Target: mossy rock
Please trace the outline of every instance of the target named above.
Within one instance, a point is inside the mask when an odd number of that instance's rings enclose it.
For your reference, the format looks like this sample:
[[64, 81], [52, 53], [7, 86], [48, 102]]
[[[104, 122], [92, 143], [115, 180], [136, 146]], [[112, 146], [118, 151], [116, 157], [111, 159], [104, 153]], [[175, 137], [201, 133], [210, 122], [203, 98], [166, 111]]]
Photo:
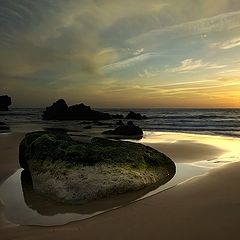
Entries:
[[9, 126], [5, 123], [4, 122], [0, 122], [0, 132], [8, 132], [10, 130]]
[[172, 177], [175, 173], [175, 164], [165, 155], [150, 147], [137, 143], [122, 141], [114, 141], [102, 138], [94, 138], [88, 143], [75, 141], [68, 134], [49, 132], [34, 132], [26, 135], [20, 145], [19, 152], [19, 160], [21, 167], [30, 172], [32, 177], [33, 186], [36, 191], [47, 194], [51, 197], [64, 201], [75, 202], [80, 202], [107, 197], [113, 194], [117, 194], [140, 189], [167, 178]]

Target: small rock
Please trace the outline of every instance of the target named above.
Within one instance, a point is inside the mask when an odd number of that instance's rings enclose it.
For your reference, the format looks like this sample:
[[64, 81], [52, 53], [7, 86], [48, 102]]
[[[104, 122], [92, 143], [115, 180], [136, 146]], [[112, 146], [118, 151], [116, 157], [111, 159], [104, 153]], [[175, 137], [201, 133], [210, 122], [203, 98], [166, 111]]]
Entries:
[[139, 126], [133, 125], [135, 124], [131, 121], [130, 121], [126, 124], [128, 125], [120, 125], [113, 130], [104, 131], [103, 134], [109, 135], [113, 135], [128, 136], [141, 136], [143, 135], [143, 131], [142, 130]]
[[3, 131], [4, 132], [9, 130], [10, 129], [8, 125], [6, 123], [2, 122], [0, 122], [0, 131]]
[[125, 117], [121, 114], [115, 114], [111, 115], [113, 119], [123, 119]]
[[0, 111], [8, 111], [9, 109], [8, 107], [12, 104], [11, 97], [10, 97], [6, 95], [2, 96], [0, 96]]
[[124, 126], [124, 124], [122, 120], [120, 120], [116, 122], [116, 125], [119, 126]]
[[136, 113], [132, 111], [130, 112], [129, 112], [127, 116], [124, 118], [128, 119], [141, 120], [147, 119], [147, 116], [143, 115], [139, 114], [141, 113]]
[[89, 126], [85, 126], [82, 128], [87, 129], [91, 129], [92, 127], [90, 124]]

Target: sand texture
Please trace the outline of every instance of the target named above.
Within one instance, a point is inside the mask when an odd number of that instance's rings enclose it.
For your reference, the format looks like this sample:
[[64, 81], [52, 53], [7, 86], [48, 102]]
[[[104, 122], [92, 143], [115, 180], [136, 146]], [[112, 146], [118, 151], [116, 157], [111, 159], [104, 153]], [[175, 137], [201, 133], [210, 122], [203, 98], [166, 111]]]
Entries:
[[[192, 239], [196, 240], [205, 239], [239, 239], [240, 197], [239, 185], [240, 179], [240, 162], [235, 162], [215, 169], [206, 175], [195, 178], [168, 190], [155, 195], [148, 198], [86, 220], [67, 224], [67, 225], [56, 227], [37, 227], [17, 226], [7, 222], [2, 213], [3, 205], [0, 208], [0, 233], [1, 239], [91, 239], [188, 239]], [[8, 134], [0, 137], [0, 147], [1, 155], [0, 162], [1, 166], [0, 171], [2, 181], [19, 167], [16, 159], [18, 144], [23, 136], [16, 134]], [[186, 144], [186, 150], [183, 145], [179, 151], [186, 151], [190, 152], [191, 148]], [[194, 160], [196, 152], [190, 155]], [[221, 149], [217, 154], [222, 155]], [[174, 154], [174, 143], [172, 150]]]

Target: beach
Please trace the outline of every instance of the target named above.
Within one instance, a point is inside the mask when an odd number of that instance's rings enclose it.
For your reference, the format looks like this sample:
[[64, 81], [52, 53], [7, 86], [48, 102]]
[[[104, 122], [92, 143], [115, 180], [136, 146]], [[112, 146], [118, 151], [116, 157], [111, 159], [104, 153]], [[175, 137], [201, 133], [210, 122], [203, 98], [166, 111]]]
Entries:
[[[205, 167], [210, 169], [203, 174], [200, 174], [166, 190], [146, 198], [84, 220], [73, 222], [60, 226], [42, 227], [44, 226], [22, 226], [9, 222], [4, 215], [4, 202], [1, 201], [0, 216], [1, 216], [0, 229], [1, 239], [50, 239], [54, 238], [65, 239], [160, 239], [223, 239], [236, 238], [240, 236], [238, 228], [238, 222], [240, 215], [240, 194], [238, 188], [240, 165], [238, 161], [238, 139], [236, 138], [191, 134], [173, 133], [157, 133], [146, 132], [145, 136], [140, 142], [149, 145], [170, 155], [176, 163], [185, 163], [202, 166], [206, 163]], [[24, 135], [23, 133], [0, 134], [0, 139], [1, 165], [0, 169], [1, 183], [19, 168], [18, 161], [18, 146]], [[201, 161], [205, 159], [209, 161]]]
[[240, 62], [240, 1], [234, 0], [208, 1], [184, 0], [179, 1], [153, 0], [118, 1], [100, 0], [41, 0], [1, 0], [0, 9], [0, 226], [0, 240], [76, 240], [231, 240], [240, 239], [239, 221], [240, 217]]

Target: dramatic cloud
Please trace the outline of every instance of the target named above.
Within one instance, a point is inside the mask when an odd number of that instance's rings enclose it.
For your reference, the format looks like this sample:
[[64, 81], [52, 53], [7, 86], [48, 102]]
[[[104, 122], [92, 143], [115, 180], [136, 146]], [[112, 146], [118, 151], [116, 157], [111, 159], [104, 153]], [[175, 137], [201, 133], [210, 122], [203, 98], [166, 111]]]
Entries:
[[144, 48], [140, 48], [142, 49], [137, 49], [135, 53], [134, 51], [134, 55], [138, 55], [143, 53], [144, 52]]
[[[34, 106], [43, 106], [59, 97], [66, 97], [70, 102], [84, 101], [95, 106], [127, 106], [130, 102], [135, 106], [167, 106], [182, 103], [183, 107], [193, 103], [199, 106], [197, 99], [197, 93], [191, 95], [198, 89], [205, 89], [203, 94], [212, 94], [211, 105], [225, 101], [231, 106], [230, 100], [226, 100], [226, 95], [238, 88], [240, 32], [240, 2], [236, 0], [204, 0], [200, 1], [190, 0], [174, 1], [176, 0], [142, 0], [130, 1], [124, 0], [120, 2], [109, 0], [57, 0], [53, 1], [45, 0], [38, 1], [28, 0], [2, 0], [0, 6], [0, 93], [11, 94], [15, 100], [16, 106], [24, 106], [30, 103]], [[214, 86], [223, 92], [226, 87], [225, 99], [219, 100], [221, 94], [214, 94], [212, 90]], [[224, 85], [215, 79], [221, 78], [232, 79], [232, 85]], [[182, 100], [185, 91], [194, 98], [192, 101]], [[184, 87], [180, 84], [188, 82], [192, 87]], [[236, 102], [235, 94], [231, 94], [231, 100]], [[174, 99], [168, 99], [174, 95]]]
[[165, 70], [168, 72], [172, 72], [174, 73], [178, 72], [183, 73], [190, 72], [201, 69], [205, 68], [206, 69], [218, 69], [226, 67], [227, 66], [221, 65], [206, 63], [204, 63], [202, 59], [197, 60], [191, 59], [186, 59], [182, 61], [180, 66], [175, 68]]
[[210, 48], [211, 47], [215, 47], [226, 50], [227, 49], [235, 48], [236, 47], [240, 46], [240, 38], [235, 38], [233, 39], [232, 39], [228, 41], [220, 43], [215, 43], [211, 44]]

